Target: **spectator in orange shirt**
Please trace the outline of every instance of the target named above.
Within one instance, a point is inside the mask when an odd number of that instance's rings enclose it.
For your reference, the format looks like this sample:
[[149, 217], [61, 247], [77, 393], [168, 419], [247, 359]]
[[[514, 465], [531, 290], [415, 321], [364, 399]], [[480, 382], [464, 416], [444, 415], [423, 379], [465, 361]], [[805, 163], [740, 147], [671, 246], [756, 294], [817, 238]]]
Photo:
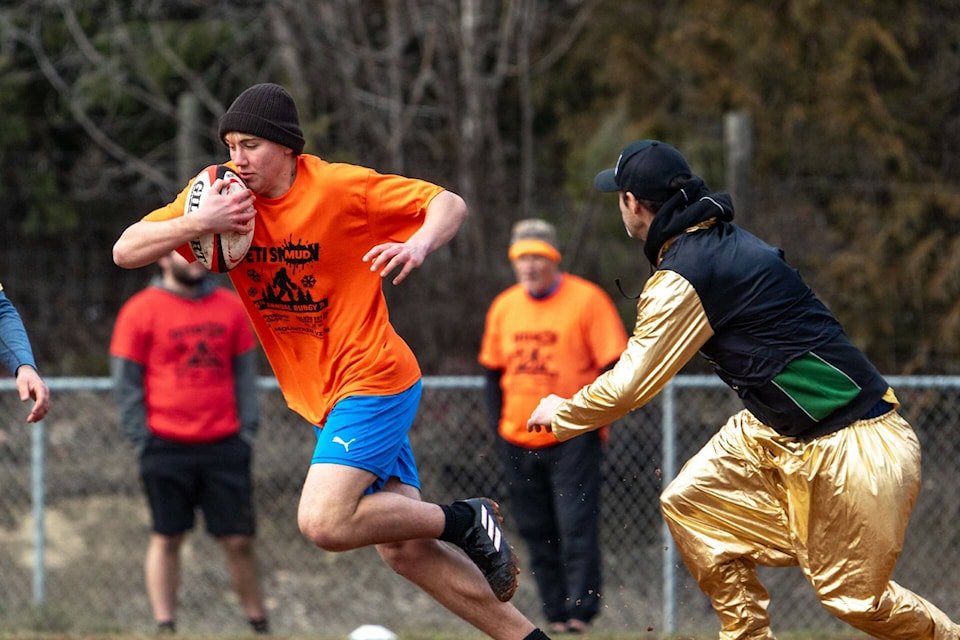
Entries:
[[526, 421], [542, 396], [571, 393], [614, 364], [626, 346], [628, 337], [611, 298], [594, 283], [560, 270], [561, 257], [554, 226], [540, 219], [525, 219], [513, 225], [509, 256], [518, 282], [497, 296], [488, 311], [479, 360], [487, 370], [487, 395], [491, 426], [499, 435], [497, 445], [503, 461], [516, 524], [530, 552], [530, 566], [539, 589], [543, 611], [552, 632], [584, 632], [598, 612], [601, 593], [601, 561], [598, 534], [603, 434], [599, 431], [560, 444], [549, 432], [529, 432]]

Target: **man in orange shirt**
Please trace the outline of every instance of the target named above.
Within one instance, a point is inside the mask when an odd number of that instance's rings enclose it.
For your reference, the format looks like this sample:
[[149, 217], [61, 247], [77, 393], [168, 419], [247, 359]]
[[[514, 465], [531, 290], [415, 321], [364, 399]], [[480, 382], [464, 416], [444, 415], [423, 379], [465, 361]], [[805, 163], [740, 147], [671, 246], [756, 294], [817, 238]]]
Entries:
[[[425, 181], [375, 171], [302, 153], [305, 142], [293, 99], [280, 85], [257, 84], [241, 93], [221, 119], [218, 133], [230, 152], [231, 164], [250, 190], [221, 196], [219, 180], [202, 207], [184, 217], [185, 188], [174, 201], [128, 227], [114, 245], [114, 262], [127, 269], [142, 266], [175, 249], [189, 256], [188, 241], [205, 233], [246, 232], [248, 221], [256, 219], [253, 243], [243, 262], [229, 273], [290, 407], [316, 426], [317, 444], [301, 495], [298, 517], [302, 534], [325, 551], [343, 551], [373, 545], [390, 566], [456, 614], [493, 638], [504, 640], [542, 640], [546, 636], [509, 603], [517, 584], [518, 563], [500, 528], [498, 506], [487, 497], [439, 505], [421, 501], [419, 477], [407, 433], [415, 416], [421, 393], [420, 370], [412, 351], [391, 326], [382, 289], [383, 277], [398, 285], [434, 251], [452, 239], [468, 212], [460, 196]], [[442, 541], [460, 546], [466, 556]]]
[[517, 526], [530, 552], [530, 565], [540, 593], [543, 611], [552, 632], [583, 633], [598, 613], [601, 590], [601, 564], [598, 529], [600, 505], [602, 438], [600, 431], [561, 444], [549, 433], [528, 431], [527, 419], [543, 395], [572, 393], [616, 362], [627, 344], [627, 335], [613, 302], [605, 292], [590, 281], [561, 271], [556, 229], [544, 220], [527, 218], [513, 225], [509, 256], [518, 282], [497, 296], [488, 310], [479, 361], [488, 371], [487, 393], [490, 417], [499, 435], [498, 443]]

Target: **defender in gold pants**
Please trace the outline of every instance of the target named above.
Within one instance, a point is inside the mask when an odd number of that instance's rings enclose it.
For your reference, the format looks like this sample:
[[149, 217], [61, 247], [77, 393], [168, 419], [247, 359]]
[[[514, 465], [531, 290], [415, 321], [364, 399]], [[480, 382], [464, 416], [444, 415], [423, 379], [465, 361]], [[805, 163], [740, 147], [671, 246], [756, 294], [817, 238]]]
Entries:
[[920, 448], [912, 428], [894, 410], [876, 418], [859, 421], [831, 434], [808, 440], [780, 436], [745, 410], [735, 415], [686, 465], [661, 495], [662, 511], [682, 557], [721, 619], [721, 640], [773, 640], [766, 608], [769, 596], [757, 577], [757, 565], [782, 566], [799, 565], [823, 606], [838, 618], [874, 637], [886, 640], [956, 640], [958, 627], [934, 605], [890, 580], [920, 484]]
[[758, 580], [757, 565], [799, 565], [825, 609], [852, 626], [882, 640], [960, 640], [960, 628], [932, 604], [890, 580], [920, 484], [920, 447], [912, 428], [897, 414], [898, 400], [886, 380], [777, 249], [732, 223], [735, 211], [729, 194], [710, 191], [675, 148], [658, 141], [641, 139], [625, 147], [614, 168], [598, 174], [593, 184], [601, 191], [618, 192], [621, 217], [629, 236], [643, 241], [644, 255], [655, 269], [639, 295], [634, 333], [615, 367], [567, 398], [552, 395], [542, 399], [528, 421], [528, 430], [548, 429], [560, 442], [612, 423], [648, 402], [698, 353], [745, 404], [687, 464], [661, 495], [662, 511], [686, 565], [710, 599], [721, 623], [720, 640], [772, 640], [766, 590]]

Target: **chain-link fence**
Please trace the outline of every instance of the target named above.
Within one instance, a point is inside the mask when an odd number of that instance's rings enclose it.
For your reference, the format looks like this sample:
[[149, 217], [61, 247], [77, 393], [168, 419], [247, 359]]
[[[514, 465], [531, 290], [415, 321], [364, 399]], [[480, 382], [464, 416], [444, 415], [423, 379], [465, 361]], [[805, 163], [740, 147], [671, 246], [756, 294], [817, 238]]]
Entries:
[[[0, 629], [44, 628], [77, 632], [138, 631], [153, 628], [141, 570], [148, 536], [147, 512], [138, 481], [134, 455], [117, 424], [109, 380], [100, 378], [55, 378], [48, 381], [54, 394], [52, 412], [41, 426], [30, 426], [8, 378], [0, 384]], [[711, 376], [680, 376], [649, 406], [630, 415], [612, 427], [605, 461], [602, 518], [604, 573], [603, 606], [597, 629], [692, 632], [716, 630], [717, 622], [707, 602], [665, 539], [656, 499], [663, 483], [740, 405], [736, 397]], [[299, 535], [296, 520], [298, 497], [314, 442], [311, 427], [286, 408], [272, 378], [261, 378], [261, 432], [255, 447], [255, 494], [258, 513], [258, 554], [274, 632], [345, 634], [362, 623], [382, 624], [396, 630], [467, 629], [466, 625], [389, 570], [371, 548], [336, 554], [314, 548]], [[950, 568], [959, 564], [960, 496], [955, 463], [959, 447], [960, 379], [936, 377], [892, 378], [903, 404], [902, 412], [916, 428], [924, 451], [924, 481], [895, 578], [960, 619], [960, 574]], [[526, 551], [510, 525], [510, 509], [484, 413], [481, 380], [475, 377], [427, 378], [419, 417], [411, 433], [422, 476], [424, 498], [438, 503], [476, 495], [492, 495], [503, 503], [507, 529], [523, 560]], [[230, 584], [223, 552], [202, 530], [202, 521], [185, 546], [178, 622], [182, 630], [203, 633], [244, 633], [247, 628]], [[771, 613], [778, 630], [844, 628], [820, 608], [798, 569], [766, 569], [761, 573], [772, 595]], [[533, 579], [524, 571], [514, 603], [537, 623], [542, 622]]]

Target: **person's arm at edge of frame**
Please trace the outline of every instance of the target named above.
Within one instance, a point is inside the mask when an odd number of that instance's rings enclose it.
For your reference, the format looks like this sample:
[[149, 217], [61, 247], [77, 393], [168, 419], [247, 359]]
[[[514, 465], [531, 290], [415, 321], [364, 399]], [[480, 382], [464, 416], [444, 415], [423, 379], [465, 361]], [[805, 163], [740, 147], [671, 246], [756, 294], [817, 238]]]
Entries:
[[371, 262], [370, 271], [379, 272], [381, 277], [385, 278], [398, 267], [403, 266], [392, 282], [395, 286], [403, 281], [414, 269], [422, 265], [426, 256], [451, 240], [469, 213], [465, 203], [459, 195], [449, 191], [441, 191], [427, 203], [424, 221], [420, 228], [404, 243], [386, 243], [375, 246], [363, 256], [363, 262]]
[[49, 409], [49, 389], [38, 372], [29, 339], [21, 317], [15, 307], [6, 296], [0, 286], [0, 360], [14, 376], [19, 397], [23, 403], [32, 398], [34, 403], [26, 420], [29, 424], [43, 420]]
[[568, 399], [553, 394], [541, 400], [528, 421], [528, 429], [532, 431], [549, 430], [559, 440], [563, 441], [614, 422], [633, 410], [643, 406], [659, 393], [667, 383], [699, 350], [714, 333], [695, 290], [683, 277], [673, 271], [658, 271], [648, 281], [638, 302], [636, 326], [627, 347], [614, 367], [581, 389]]

